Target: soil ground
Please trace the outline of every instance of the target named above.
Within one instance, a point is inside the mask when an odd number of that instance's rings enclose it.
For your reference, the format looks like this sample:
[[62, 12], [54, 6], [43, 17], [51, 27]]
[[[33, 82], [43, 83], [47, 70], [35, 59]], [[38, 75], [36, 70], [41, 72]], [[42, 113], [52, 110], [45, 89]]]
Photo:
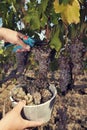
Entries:
[[[65, 96], [60, 95], [60, 89], [58, 84], [58, 76], [59, 78], [58, 70], [57, 72], [56, 70], [53, 75], [50, 73], [48, 75], [49, 78], [54, 75], [54, 79], [56, 80], [51, 80], [50, 82], [56, 85], [57, 91], [58, 92], [57, 94], [55, 103], [51, 118], [49, 122], [43, 126], [38, 128], [34, 128], [34, 130], [87, 130], [87, 87], [83, 87], [86, 86], [87, 84], [87, 74], [85, 71], [84, 75], [80, 76], [77, 77], [77, 80], [75, 84], [79, 84], [80, 87], [74, 88], [71, 90], [69, 90]], [[2, 85], [2, 87], [0, 87], [0, 118], [2, 118], [8, 111], [12, 109], [11, 104], [9, 97], [9, 94], [11, 90], [15, 85], [15, 81], [9, 81]], [[29, 71], [28, 73], [29, 77], [30, 75], [32, 76], [33, 75], [32, 71]]]

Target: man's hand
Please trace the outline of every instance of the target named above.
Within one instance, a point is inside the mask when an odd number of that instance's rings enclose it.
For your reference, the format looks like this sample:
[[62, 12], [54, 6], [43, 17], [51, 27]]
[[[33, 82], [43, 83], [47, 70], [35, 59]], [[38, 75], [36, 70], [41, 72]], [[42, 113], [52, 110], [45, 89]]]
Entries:
[[25, 44], [21, 39], [23, 39], [24, 36], [26, 36], [16, 31], [10, 30], [12, 29], [5, 28], [1, 27], [3, 28], [0, 28], [0, 39], [5, 41], [6, 42], [13, 43], [11, 44], [21, 45], [23, 48], [24, 49], [28, 51], [30, 51], [30, 46]]
[[27, 128], [32, 127], [40, 126], [43, 122], [35, 121], [29, 121], [22, 118], [20, 113], [21, 113], [22, 108], [24, 107], [25, 103], [24, 101], [20, 101], [17, 106], [14, 107], [13, 110], [12, 110], [6, 114], [6, 115], [0, 122], [0, 130], [23, 130]]

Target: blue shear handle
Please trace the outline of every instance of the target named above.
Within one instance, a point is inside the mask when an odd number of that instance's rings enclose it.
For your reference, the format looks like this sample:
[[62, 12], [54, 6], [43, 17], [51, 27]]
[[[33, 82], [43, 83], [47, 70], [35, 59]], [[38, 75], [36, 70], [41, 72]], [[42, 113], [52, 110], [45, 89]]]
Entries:
[[22, 49], [22, 46], [15, 46], [12, 51], [15, 52], [20, 49]]
[[23, 39], [23, 42], [31, 47], [33, 47], [34, 46], [36, 41], [35, 40], [35, 39], [29, 37], [28, 39]]
[[[28, 39], [23, 39], [23, 42], [31, 47], [33, 47], [34, 46], [36, 41], [35, 40], [35, 39], [29, 37]], [[18, 45], [20, 46], [15, 46], [13, 50], [13, 52], [15, 52], [19, 49], [22, 49], [22, 46]]]

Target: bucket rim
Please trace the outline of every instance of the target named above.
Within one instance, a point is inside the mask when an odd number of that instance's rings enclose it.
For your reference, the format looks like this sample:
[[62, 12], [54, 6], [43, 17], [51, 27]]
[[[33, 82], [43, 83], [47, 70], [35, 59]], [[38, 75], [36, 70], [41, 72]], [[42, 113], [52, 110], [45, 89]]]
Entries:
[[[36, 105], [26, 105], [24, 106], [25, 108], [30, 107], [30, 108], [43, 106], [44, 105], [50, 102], [56, 97], [57, 93], [56, 87], [53, 86], [50, 86], [49, 84], [49, 88], [51, 91], [51, 87], [53, 87], [54, 88], [54, 92], [52, 97], [50, 97], [52, 98], [47, 101], [43, 103]], [[11, 90], [10, 93], [10, 98], [11, 102], [12, 102], [16, 105], [19, 103], [17, 102], [13, 99], [11, 95]], [[17, 85], [16, 87], [18, 87]], [[14, 88], [13, 87], [13, 89], [14, 89]]]

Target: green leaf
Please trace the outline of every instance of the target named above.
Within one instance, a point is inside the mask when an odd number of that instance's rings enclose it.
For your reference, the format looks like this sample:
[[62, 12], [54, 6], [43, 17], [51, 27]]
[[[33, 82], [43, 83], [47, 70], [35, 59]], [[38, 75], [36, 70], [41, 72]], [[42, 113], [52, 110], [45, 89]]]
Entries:
[[39, 5], [39, 10], [41, 13], [46, 11], [46, 9], [48, 5], [49, 0], [41, 0], [40, 7]]
[[40, 21], [39, 16], [37, 10], [36, 12], [34, 11], [30, 12], [24, 17], [25, 24], [29, 23], [31, 29], [34, 30], [41, 28], [40, 27]]
[[40, 26], [43, 27], [44, 27], [47, 22], [47, 16], [43, 13], [41, 18], [40, 21]]
[[62, 44], [59, 37], [59, 30], [57, 30], [51, 40], [50, 45], [51, 48], [56, 50], [58, 53], [60, 51]]

